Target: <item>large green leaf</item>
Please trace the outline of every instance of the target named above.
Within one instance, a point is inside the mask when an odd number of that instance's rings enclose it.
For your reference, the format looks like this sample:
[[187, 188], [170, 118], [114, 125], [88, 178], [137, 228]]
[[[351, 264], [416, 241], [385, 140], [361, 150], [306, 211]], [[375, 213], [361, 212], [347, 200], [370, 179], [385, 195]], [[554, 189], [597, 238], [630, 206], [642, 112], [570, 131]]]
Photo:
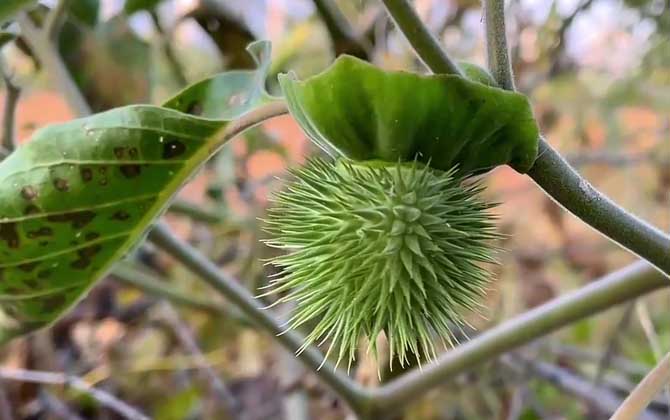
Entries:
[[[328, 70], [304, 81], [298, 81], [293, 74], [280, 74], [280, 82], [292, 114], [310, 138], [329, 153], [359, 160], [378, 159], [391, 162], [418, 159], [440, 169], [447, 170], [457, 165], [465, 173], [476, 173], [488, 170], [498, 165], [509, 164], [521, 173], [532, 167], [537, 154], [538, 129], [529, 102], [524, 96], [474, 81], [450, 75], [425, 76], [406, 72], [386, 72], [354, 57], [340, 56]], [[485, 81], [483, 75], [477, 75], [478, 80]]]
[[[225, 102], [234, 97], [245, 97], [244, 101], [230, 108], [219, 108], [220, 116], [208, 109], [210, 102], [202, 102], [202, 112], [212, 118], [192, 116], [171, 107], [182, 101], [182, 96], [175, 97], [168, 107], [141, 105], [118, 108], [86, 118], [47, 127], [37, 132], [32, 140], [0, 164], [0, 341], [37, 329], [50, 323], [71, 306], [121, 257], [142, 238], [150, 225], [161, 213], [178, 190], [221, 144], [220, 131], [228, 121], [272, 100], [258, 84], [263, 82], [267, 64], [263, 63], [257, 71], [222, 73], [206, 82], [212, 89], [225, 87], [227, 95], [216, 96]], [[269, 57], [269, 43], [255, 43], [249, 50], [259, 59]], [[198, 100], [188, 88], [183, 94], [184, 103]], [[210, 93], [202, 89], [203, 98]]]
[[37, 0], [0, 0], [0, 24], [4, 23], [7, 20], [14, 14], [23, 8], [27, 7], [33, 4], [37, 3]]

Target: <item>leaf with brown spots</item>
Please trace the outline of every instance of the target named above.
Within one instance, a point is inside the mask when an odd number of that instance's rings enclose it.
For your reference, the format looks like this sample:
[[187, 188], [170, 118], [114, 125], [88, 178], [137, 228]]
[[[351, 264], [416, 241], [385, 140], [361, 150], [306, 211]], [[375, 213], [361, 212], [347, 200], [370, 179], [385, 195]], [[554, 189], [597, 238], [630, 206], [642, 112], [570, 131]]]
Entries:
[[[223, 73], [186, 89], [162, 107], [141, 105], [118, 108], [86, 118], [47, 127], [37, 132], [31, 141], [21, 147], [0, 164], [0, 298], [0, 342], [48, 325], [76, 303], [95, 282], [99, 279], [142, 238], [151, 224], [162, 212], [169, 201], [182, 186], [222, 144], [221, 130], [228, 122], [273, 99], [263, 88], [268, 69], [269, 43], [255, 43], [248, 48], [259, 64], [258, 69]], [[185, 113], [197, 101], [204, 116], [195, 116]]]

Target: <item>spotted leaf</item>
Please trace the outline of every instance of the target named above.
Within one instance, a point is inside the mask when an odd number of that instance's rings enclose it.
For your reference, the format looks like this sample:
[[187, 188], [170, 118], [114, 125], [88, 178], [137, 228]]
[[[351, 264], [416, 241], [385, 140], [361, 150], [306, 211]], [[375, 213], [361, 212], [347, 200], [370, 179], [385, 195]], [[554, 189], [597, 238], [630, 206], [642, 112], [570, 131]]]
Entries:
[[[235, 106], [211, 110], [208, 100], [198, 104], [198, 96], [188, 89], [164, 106], [139, 105], [120, 108], [62, 124], [53, 125], [38, 131], [30, 142], [18, 149], [0, 165], [0, 342], [34, 330], [52, 322], [78, 301], [93, 284], [107, 272], [110, 266], [138, 242], [187, 179], [221, 146], [222, 138], [220, 134], [226, 123], [273, 99], [262, 88], [267, 66], [264, 61], [269, 55], [269, 44], [263, 42], [250, 45], [250, 51], [260, 63], [256, 71], [224, 73], [202, 82], [210, 89], [224, 89], [226, 94], [217, 94], [201, 88], [198, 92], [204, 100], [211, 94], [225, 102], [234, 97]], [[191, 115], [179, 107], [187, 102], [192, 106], [198, 106], [207, 118]]]

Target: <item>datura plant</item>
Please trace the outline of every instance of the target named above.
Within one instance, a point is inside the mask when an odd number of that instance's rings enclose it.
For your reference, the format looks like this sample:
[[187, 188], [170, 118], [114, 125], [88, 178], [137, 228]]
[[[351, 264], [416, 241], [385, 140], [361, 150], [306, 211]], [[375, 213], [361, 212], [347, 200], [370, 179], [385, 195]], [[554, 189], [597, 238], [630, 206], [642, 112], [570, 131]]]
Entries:
[[487, 266], [494, 262], [496, 231], [491, 206], [478, 196], [483, 187], [471, 177], [507, 163], [520, 172], [528, 171], [536, 158], [538, 129], [526, 97], [498, 89], [484, 71], [470, 64], [465, 67], [467, 78], [449, 75], [426, 76], [404, 72], [386, 72], [358, 59], [342, 55], [326, 72], [300, 82], [292, 75], [280, 75], [280, 83], [291, 112], [309, 138], [327, 153], [332, 159], [311, 158], [304, 167], [292, 170], [293, 180], [276, 195], [267, 222], [269, 244], [288, 251], [272, 261], [282, 269], [265, 294], [279, 296], [277, 302], [295, 301], [295, 309], [289, 322], [290, 329], [308, 325], [311, 329], [302, 348], [314, 343], [329, 343], [328, 353], [335, 352], [338, 362], [354, 360], [360, 339], [366, 337], [375, 356], [376, 337], [383, 332], [389, 340], [391, 362], [396, 358], [405, 366], [411, 357], [420, 361], [435, 358], [435, 337], [448, 346], [456, 341], [453, 331], [465, 324], [464, 315], [481, 304], [490, 276]]

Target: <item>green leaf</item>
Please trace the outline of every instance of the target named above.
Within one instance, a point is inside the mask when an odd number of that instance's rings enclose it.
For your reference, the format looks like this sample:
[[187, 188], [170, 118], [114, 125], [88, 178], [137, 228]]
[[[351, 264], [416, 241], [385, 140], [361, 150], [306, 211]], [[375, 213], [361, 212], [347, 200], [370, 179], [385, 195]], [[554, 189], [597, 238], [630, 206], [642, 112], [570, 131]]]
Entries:
[[20, 10], [38, 2], [35, 0], [2, 0], [0, 3], [0, 24], [5, 22]]
[[[244, 73], [223, 73], [203, 82], [213, 90], [225, 86], [228, 97], [244, 96], [246, 101], [229, 109], [218, 106], [219, 116], [209, 108], [210, 102], [203, 102], [203, 113], [218, 119], [196, 117], [168, 107], [138, 105], [119, 108], [89, 117], [47, 127], [37, 132], [31, 141], [18, 149], [0, 165], [0, 342], [47, 325], [74, 304], [113, 264], [141, 240], [150, 225], [164, 210], [175, 193], [221, 145], [220, 131], [228, 122], [273, 99], [256, 84], [262, 80], [268, 65], [264, 63], [258, 70]], [[249, 46], [252, 51], [269, 50], [267, 42]], [[184, 93], [189, 101], [197, 99], [188, 88]], [[226, 95], [213, 95], [226, 102]], [[170, 102], [180, 103], [180, 95]], [[209, 92], [200, 90], [205, 98]]]
[[523, 173], [531, 167], [537, 155], [538, 129], [528, 100], [522, 95], [451, 75], [438, 75], [426, 76], [405, 72], [386, 72], [354, 57], [340, 56], [326, 72], [299, 82], [293, 74], [280, 74], [280, 83], [291, 113], [306, 133], [314, 142], [332, 155], [342, 155], [355, 160], [383, 160], [389, 162], [419, 160], [439, 169], [447, 170], [457, 165], [465, 173], [480, 173], [506, 163]]
[[247, 49], [257, 65], [257, 70], [253, 71], [247, 70], [235, 70], [223, 73], [224, 77], [214, 77], [203, 80], [188, 87], [166, 102], [163, 106], [193, 115], [198, 115], [208, 118], [219, 118], [228, 119], [235, 115], [239, 115], [240, 111], [246, 109], [249, 105], [249, 101], [270, 101], [275, 99], [265, 91], [265, 79], [269, 71], [270, 63], [271, 48], [268, 42], [259, 41], [251, 44]]
[[145, 10], [149, 10], [153, 9], [159, 5], [163, 0], [126, 0], [124, 7], [124, 12], [127, 14], [132, 14], [136, 12]]

